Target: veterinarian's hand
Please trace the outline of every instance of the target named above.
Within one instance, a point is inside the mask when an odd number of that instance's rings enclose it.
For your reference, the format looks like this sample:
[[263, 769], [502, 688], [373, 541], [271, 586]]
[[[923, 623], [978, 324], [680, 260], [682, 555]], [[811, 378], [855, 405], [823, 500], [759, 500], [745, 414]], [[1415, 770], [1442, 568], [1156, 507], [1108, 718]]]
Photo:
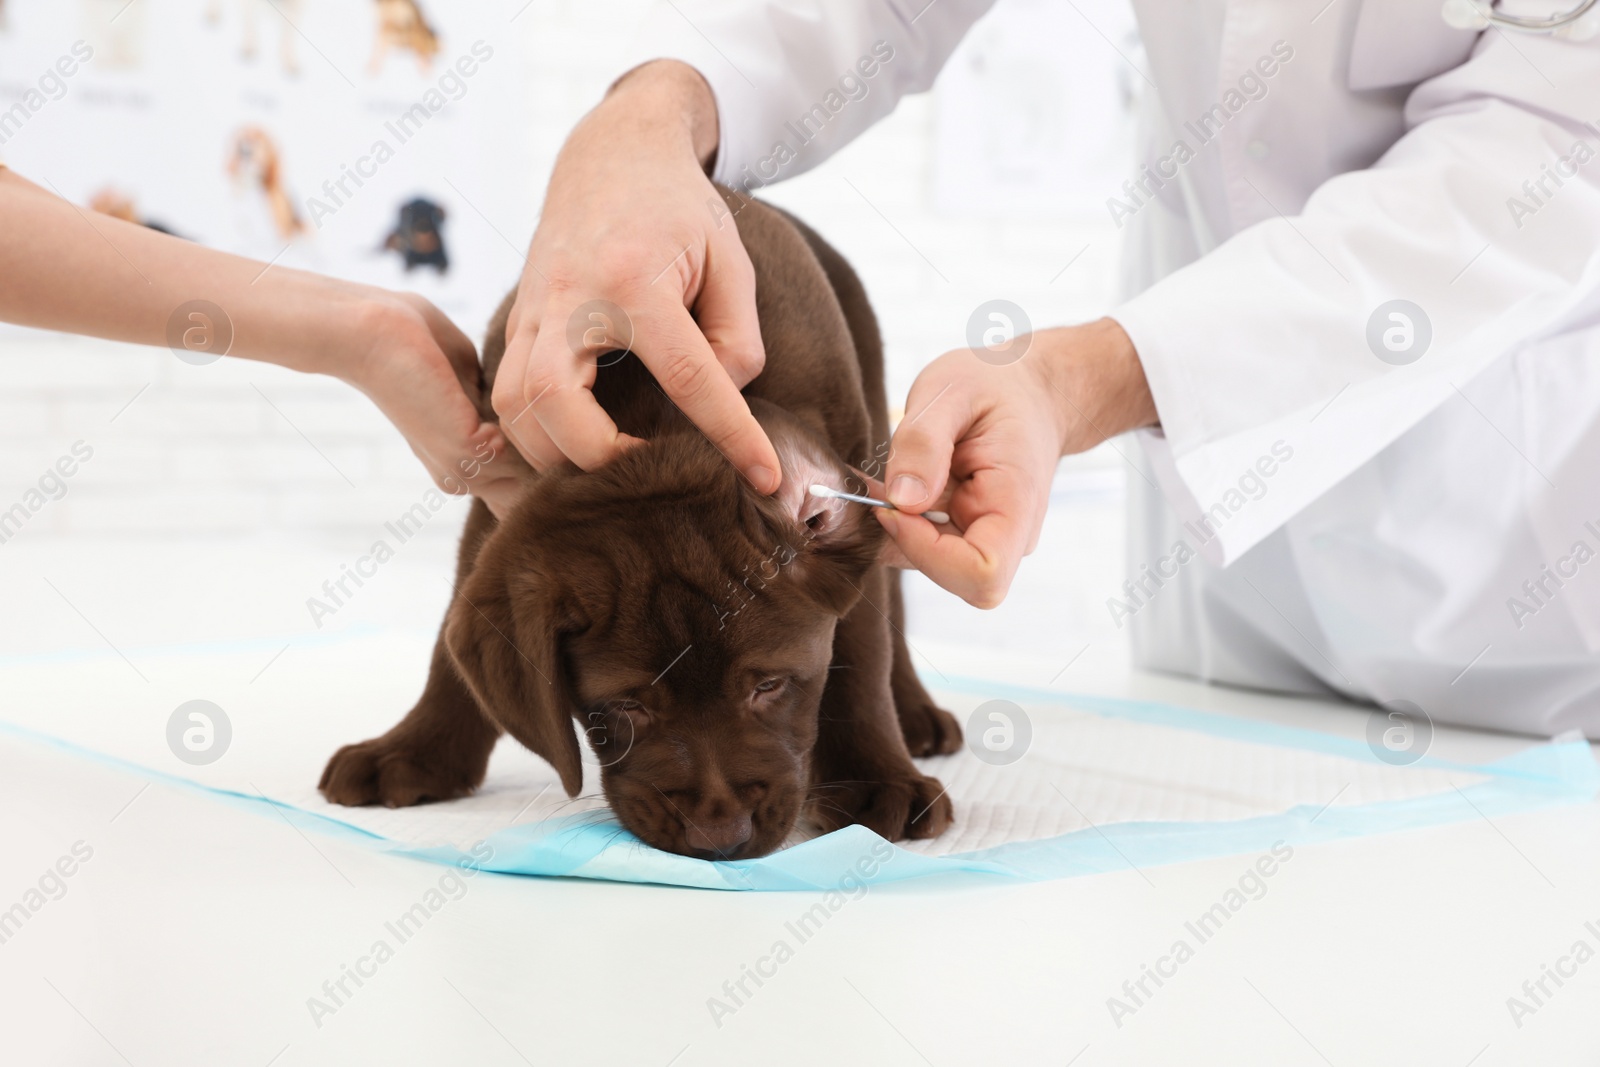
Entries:
[[702, 168], [717, 145], [717, 116], [710, 90], [691, 67], [661, 60], [626, 75], [572, 133], [557, 161], [507, 328], [508, 344], [493, 390], [493, 405], [514, 444], [541, 470], [567, 459], [586, 469], [598, 467], [638, 441], [620, 431], [592, 395], [597, 356], [610, 349], [631, 347], [670, 397], [760, 492], [776, 491], [781, 477], [776, 453], [739, 392], [764, 366], [764, 354], [756, 313], [754, 272], [733, 220]]
[[[885, 561], [915, 568], [977, 607], [992, 608], [1003, 600], [1023, 556], [1033, 551], [1044, 519], [1054, 472], [1061, 455], [1083, 451], [1125, 430], [1157, 423], [1157, 414], [1132, 342], [1116, 322], [1105, 318], [1092, 324], [1035, 332], [1024, 356], [1016, 362], [994, 366], [966, 347], [946, 354], [927, 366], [912, 385], [904, 418], [894, 434], [885, 477], [887, 496], [903, 513], [873, 509], [894, 541]], [[932, 507], [950, 512], [952, 526], [938, 527], [919, 515]]]
[[481, 417], [477, 353], [471, 341], [433, 304], [414, 294], [382, 293], [369, 300], [364, 332], [368, 341], [344, 378], [368, 395], [399, 430], [440, 488], [451, 494], [471, 493], [484, 499], [498, 516], [504, 513], [525, 488], [526, 465], [494, 424]]

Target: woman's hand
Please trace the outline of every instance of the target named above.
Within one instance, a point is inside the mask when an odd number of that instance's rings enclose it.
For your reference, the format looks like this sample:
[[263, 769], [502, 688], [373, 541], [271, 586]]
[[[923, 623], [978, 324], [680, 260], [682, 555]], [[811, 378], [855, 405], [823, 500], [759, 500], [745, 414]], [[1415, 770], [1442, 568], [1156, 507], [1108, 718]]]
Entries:
[[364, 342], [339, 375], [367, 395], [402, 433], [439, 488], [450, 494], [472, 493], [484, 499], [496, 515], [503, 515], [525, 487], [529, 469], [515, 449], [509, 448], [499, 427], [480, 413], [487, 410], [480, 393], [478, 360], [474, 344], [430, 302], [414, 294], [375, 291], [365, 298], [359, 328]]
[[627, 74], [576, 128], [557, 159], [507, 330], [508, 344], [494, 386], [493, 405], [514, 444], [539, 469], [569, 459], [587, 470], [603, 464], [638, 441], [620, 432], [592, 394], [597, 356], [610, 349], [631, 347], [669, 396], [761, 493], [776, 491], [781, 477], [776, 453], [739, 392], [763, 368], [764, 356], [756, 314], [754, 271], [738, 235], [735, 220], [702, 169], [718, 143], [715, 103], [701, 76], [683, 64], [658, 60]]
[[[1061, 456], [1087, 449], [1118, 433], [1158, 422], [1153, 402], [1132, 342], [1116, 321], [1107, 320], [1034, 333], [1021, 359], [1004, 365], [990, 364], [966, 347], [943, 355], [925, 368], [913, 384], [902, 421], [894, 434], [885, 477], [887, 496], [902, 512], [873, 509], [893, 540], [885, 559], [892, 564], [913, 567], [975, 606], [992, 609], [1004, 599], [1022, 557], [1034, 549], [1045, 516], [1054, 472]], [[949, 512], [953, 525], [938, 528], [919, 514], [935, 507]]]
[[500, 514], [516, 498], [528, 469], [491, 421], [479, 395], [479, 372], [473, 344], [427, 300], [231, 255], [137, 225], [80, 209], [0, 167], [0, 320], [141, 344], [169, 345], [172, 317], [199, 300], [211, 304], [228, 324], [226, 355], [339, 377], [367, 394], [404, 435], [437, 484], [450, 493], [477, 492]]

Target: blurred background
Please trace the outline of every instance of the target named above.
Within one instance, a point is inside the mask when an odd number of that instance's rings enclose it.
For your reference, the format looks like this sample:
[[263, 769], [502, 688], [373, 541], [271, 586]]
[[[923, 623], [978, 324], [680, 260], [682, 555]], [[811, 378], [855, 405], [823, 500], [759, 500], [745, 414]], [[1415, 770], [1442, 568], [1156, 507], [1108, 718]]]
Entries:
[[[649, 4], [643, 0], [418, 0], [422, 30], [384, 32], [399, 4], [368, 0], [0, 0], [0, 161], [83, 207], [135, 219], [220, 248], [427, 295], [475, 338], [520, 271], [552, 163], [566, 133], [617, 75], [650, 53], [630, 36]], [[264, 670], [293, 671], [292, 650], [365, 628], [405, 629], [428, 641], [445, 606], [464, 503], [453, 501], [401, 545], [387, 526], [431, 488], [405, 444], [365, 398], [338, 382], [230, 359], [194, 366], [165, 349], [143, 349], [0, 327], [0, 511], [81, 441], [94, 455], [0, 550], [0, 594], [15, 608], [0, 620], [0, 661], [112, 655], [146, 667], [177, 646], [258, 647]], [[932, 92], [903, 102], [894, 115], [822, 167], [762, 193], [807, 219], [853, 261], [874, 301], [888, 344], [891, 403], [902, 401], [918, 368], [963, 341], [972, 309], [999, 296], [1021, 305], [1037, 327], [1094, 319], [1113, 306], [1120, 240], [1104, 205], [1131, 173], [1132, 111], [1143, 82], [1131, 12], [1124, 0], [1001, 0], [952, 59]], [[927, 671], [993, 674], [1014, 663], [1017, 683], [1071, 687], [1072, 672], [1125, 659], [1104, 603], [1123, 581], [1122, 499], [1132, 442], [1119, 441], [1063, 463], [1046, 532], [1004, 608], [985, 614], [913, 577], [909, 633]], [[330, 617], [313, 619], [306, 603], [381, 539], [397, 554]], [[49, 72], [90, 48], [70, 78]], [[421, 680], [425, 662], [396, 664]], [[691, 21], [698, 5], [675, 0]]]

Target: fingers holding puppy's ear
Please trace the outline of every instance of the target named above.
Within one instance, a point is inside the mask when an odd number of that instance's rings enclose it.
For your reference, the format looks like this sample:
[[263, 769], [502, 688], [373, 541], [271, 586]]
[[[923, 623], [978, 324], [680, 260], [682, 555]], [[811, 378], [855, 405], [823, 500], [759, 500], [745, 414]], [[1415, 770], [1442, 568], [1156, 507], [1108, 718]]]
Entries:
[[[506, 349], [495, 376], [491, 402], [503, 433], [516, 450], [537, 470], [544, 471], [569, 459], [585, 467], [593, 467], [611, 457], [593, 444], [593, 430], [587, 437], [560, 408], [587, 398], [592, 401], [586, 380], [572, 358], [550, 339], [554, 328], [540, 329], [537, 316], [543, 312], [527, 312], [518, 316], [514, 307], [513, 318], [519, 329], [508, 324]], [[614, 424], [602, 412], [601, 441], [617, 437]]]
[[[611, 322], [613, 315], [588, 305], [607, 302], [575, 302], [572, 298], [560, 299], [548, 293], [535, 324], [529, 316], [519, 317], [519, 328], [508, 341], [504, 362], [497, 378], [495, 407], [509, 436], [539, 470], [569, 460], [587, 471], [602, 466], [639, 440], [620, 431], [591, 391], [600, 361], [606, 353], [627, 347], [632, 339], [632, 326]], [[507, 377], [506, 394], [501, 394], [501, 381]]]
[[721, 365], [695, 319], [679, 304], [670, 302], [643, 306], [635, 316], [636, 341], [634, 349], [669, 398], [741, 472], [758, 492], [771, 493], [779, 489], [782, 479], [777, 453], [728, 371]]
[[542, 431], [537, 429], [537, 420], [523, 418], [529, 406], [524, 396], [529, 358], [537, 332], [537, 312], [531, 306], [534, 301], [543, 302], [543, 297], [530, 295], [525, 285], [520, 287], [510, 308], [505, 326], [504, 347], [494, 375], [490, 399], [492, 409], [508, 439], [530, 464], [541, 470], [555, 462], [558, 455]]
[[504, 519], [515, 504], [525, 493], [529, 484], [529, 466], [519, 451], [511, 443], [498, 424], [484, 423], [473, 437], [473, 457], [481, 457], [481, 461], [462, 464], [461, 479], [452, 478], [440, 486], [448, 492], [467, 491], [485, 501], [497, 519]]

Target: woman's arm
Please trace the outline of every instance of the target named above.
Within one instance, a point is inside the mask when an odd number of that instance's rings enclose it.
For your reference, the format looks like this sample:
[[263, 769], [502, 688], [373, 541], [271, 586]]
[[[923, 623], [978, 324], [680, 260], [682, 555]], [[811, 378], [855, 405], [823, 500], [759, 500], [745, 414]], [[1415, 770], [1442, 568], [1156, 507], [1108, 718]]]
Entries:
[[78, 207], [0, 167], [0, 321], [149, 345], [165, 345], [194, 325], [184, 306], [200, 300], [216, 305], [226, 317], [225, 329], [190, 333], [190, 345], [208, 351], [231, 334], [225, 354], [338, 377], [367, 394], [404, 435], [437, 484], [448, 492], [476, 492], [498, 511], [515, 497], [526, 468], [495, 427], [477, 411], [478, 375], [475, 346], [427, 300], [230, 255]]

